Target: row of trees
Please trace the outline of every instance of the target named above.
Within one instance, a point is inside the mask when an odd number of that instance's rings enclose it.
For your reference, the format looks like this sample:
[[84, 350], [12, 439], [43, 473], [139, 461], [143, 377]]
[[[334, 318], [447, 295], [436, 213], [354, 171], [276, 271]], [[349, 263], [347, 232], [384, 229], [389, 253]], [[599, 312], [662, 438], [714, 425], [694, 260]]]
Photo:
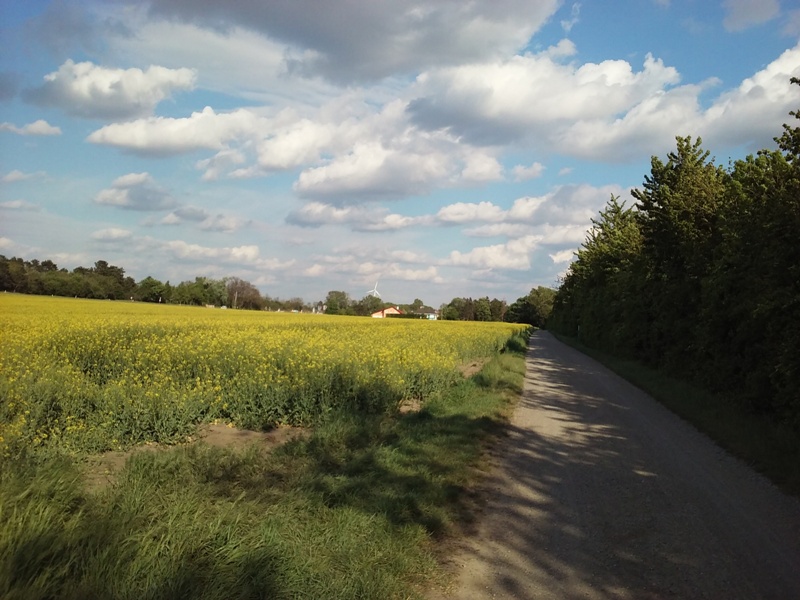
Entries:
[[236, 277], [217, 279], [198, 277], [193, 281], [185, 281], [173, 286], [149, 276], [138, 282], [126, 275], [124, 269], [101, 260], [96, 262], [93, 267], [78, 267], [71, 271], [59, 267], [51, 260], [25, 260], [15, 257], [10, 258], [0, 255], [0, 291], [96, 299], [129, 300], [159, 303], [169, 303], [204, 306], [209, 305], [243, 309], [264, 310], [312, 310], [299, 297], [286, 300], [265, 296], [251, 283]]
[[509, 306], [505, 300], [491, 299], [484, 297], [476, 299], [468, 298], [454, 298], [448, 303], [441, 306], [440, 313], [442, 319], [451, 320], [484, 321], [500, 321], [525, 323], [538, 327], [543, 327], [547, 318], [551, 312], [556, 291], [550, 288], [539, 286], [525, 296], [519, 298]]
[[714, 164], [698, 139], [677, 138], [677, 149], [664, 162], [655, 156], [641, 189], [632, 190], [636, 205], [627, 207], [614, 196], [601, 212], [557, 292], [549, 328], [579, 337], [584, 343], [623, 356], [635, 358], [684, 376], [747, 406], [800, 427], [800, 245], [796, 239], [800, 230], [800, 127], [785, 125], [783, 135], [776, 139], [781, 150], [763, 150], [725, 168]]
[[[51, 260], [25, 260], [15, 257], [10, 258], [0, 255], [0, 291], [97, 299], [132, 300], [145, 302], [224, 306], [238, 309], [300, 311], [323, 311], [330, 314], [367, 316], [389, 306], [397, 306], [407, 314], [419, 314], [434, 310], [417, 297], [412, 303], [398, 305], [382, 301], [379, 297], [368, 295], [360, 300], [353, 300], [345, 291], [329, 291], [324, 302], [306, 304], [300, 297], [283, 300], [264, 295], [251, 283], [236, 277], [217, 279], [202, 277], [172, 285], [149, 276], [138, 282], [126, 275], [124, 269], [102, 260], [96, 261], [93, 267], [78, 267], [71, 271], [61, 268]], [[439, 317], [447, 320], [502, 321], [528, 323], [539, 327], [543, 326], [551, 308], [555, 291], [548, 288], [538, 287], [509, 306], [503, 300], [484, 298], [456, 298], [440, 307]]]

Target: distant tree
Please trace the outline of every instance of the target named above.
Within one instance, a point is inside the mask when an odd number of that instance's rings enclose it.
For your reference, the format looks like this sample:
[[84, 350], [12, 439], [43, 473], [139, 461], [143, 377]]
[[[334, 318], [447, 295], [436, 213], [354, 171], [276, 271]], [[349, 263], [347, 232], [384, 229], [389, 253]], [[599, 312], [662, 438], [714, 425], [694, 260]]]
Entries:
[[507, 310], [507, 306], [505, 300], [500, 300], [495, 298], [490, 301], [491, 317], [491, 321], [505, 321], [505, 314]]
[[556, 296], [556, 290], [541, 286], [532, 289], [529, 294], [518, 299], [510, 306], [505, 316], [508, 322], [525, 323], [536, 327], [543, 328], [552, 311], [554, 300]]
[[375, 296], [368, 294], [353, 305], [353, 311], [355, 315], [364, 316], [368, 316], [384, 308], [385, 304], [381, 299]]
[[227, 300], [227, 306], [236, 309], [263, 310], [266, 306], [266, 302], [257, 288], [249, 282], [236, 277], [231, 277], [226, 280]]
[[344, 315], [353, 314], [352, 302], [348, 294], [343, 291], [329, 291], [326, 297], [325, 303], [327, 307], [325, 313], [333, 315], [337, 314]]
[[479, 321], [490, 321], [492, 318], [491, 305], [488, 297], [483, 297], [475, 301], [474, 310], [474, 320]]
[[158, 280], [149, 276], [138, 282], [134, 297], [138, 301], [159, 303], [167, 301], [167, 286]]

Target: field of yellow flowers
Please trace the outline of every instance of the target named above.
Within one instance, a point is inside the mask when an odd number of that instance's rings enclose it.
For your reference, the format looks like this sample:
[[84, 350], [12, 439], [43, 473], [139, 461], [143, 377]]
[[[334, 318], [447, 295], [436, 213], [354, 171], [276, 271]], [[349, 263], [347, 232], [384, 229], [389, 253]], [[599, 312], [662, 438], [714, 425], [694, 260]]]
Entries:
[[9, 458], [35, 448], [78, 453], [103, 451], [144, 442], [177, 442], [193, 433], [198, 423], [219, 420], [256, 430], [281, 424], [310, 425], [336, 410], [380, 412], [393, 410], [405, 399], [426, 397], [443, 389], [459, 377], [458, 365], [497, 353], [520, 327], [513, 324], [441, 322], [216, 310], [200, 308], [0, 294], [0, 457]]

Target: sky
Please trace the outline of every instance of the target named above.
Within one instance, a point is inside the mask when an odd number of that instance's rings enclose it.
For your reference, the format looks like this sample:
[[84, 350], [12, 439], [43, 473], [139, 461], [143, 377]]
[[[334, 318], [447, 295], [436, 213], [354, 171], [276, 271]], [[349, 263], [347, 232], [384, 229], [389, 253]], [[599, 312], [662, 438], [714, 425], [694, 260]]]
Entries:
[[260, 0], [103, 0], [1, 0], [0, 19], [0, 255], [53, 260], [68, 270], [103, 260], [122, 267], [137, 281], [149, 276], [175, 284], [198, 277], [241, 277], [271, 296], [317, 302], [336, 289], [360, 300], [376, 283], [383, 299], [402, 304], [418, 298], [435, 307], [456, 297], [517, 299], [538, 285], [556, 287], [597, 214], [613, 195], [632, 203], [630, 190], [642, 186], [653, 155], [665, 158], [679, 136], [700, 137], [719, 165], [775, 145], [790, 111], [800, 108], [800, 91], [788, 81], [800, 75], [800, 2], [796, 0], [425, 0]]

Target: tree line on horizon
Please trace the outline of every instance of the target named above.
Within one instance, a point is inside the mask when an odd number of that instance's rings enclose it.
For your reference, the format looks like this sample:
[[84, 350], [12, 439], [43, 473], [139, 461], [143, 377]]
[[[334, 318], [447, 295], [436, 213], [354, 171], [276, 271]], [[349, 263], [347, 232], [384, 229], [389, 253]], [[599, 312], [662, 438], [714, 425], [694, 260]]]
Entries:
[[[677, 149], [669, 153], [666, 162], [654, 156], [642, 188], [632, 190], [634, 206], [627, 206], [614, 196], [592, 223], [592, 228], [557, 291], [548, 328], [575, 337], [588, 346], [653, 366], [690, 380], [750, 410], [771, 416], [800, 430], [800, 190], [800, 127], [785, 125], [776, 150], [762, 150], [724, 168], [713, 163], [699, 138], [677, 137]], [[800, 120], [800, 110], [789, 113]]]
[[[262, 294], [254, 284], [236, 277], [217, 279], [202, 277], [172, 285], [149, 276], [138, 282], [126, 274], [123, 268], [98, 259], [92, 267], [77, 267], [71, 271], [60, 267], [51, 260], [28, 260], [0, 255], [0, 290], [7, 292], [95, 299], [123, 300], [257, 310], [312, 312], [359, 316], [368, 316], [384, 308], [395, 305], [409, 315], [423, 316], [425, 312], [434, 310], [418, 298], [409, 304], [394, 304], [369, 294], [359, 300], [354, 300], [344, 291], [329, 291], [324, 301], [309, 304], [300, 298], [281, 299]], [[439, 318], [450, 320], [520, 322], [542, 327], [552, 306], [555, 290], [539, 286], [510, 305], [503, 300], [484, 298], [456, 298], [438, 308]]]

